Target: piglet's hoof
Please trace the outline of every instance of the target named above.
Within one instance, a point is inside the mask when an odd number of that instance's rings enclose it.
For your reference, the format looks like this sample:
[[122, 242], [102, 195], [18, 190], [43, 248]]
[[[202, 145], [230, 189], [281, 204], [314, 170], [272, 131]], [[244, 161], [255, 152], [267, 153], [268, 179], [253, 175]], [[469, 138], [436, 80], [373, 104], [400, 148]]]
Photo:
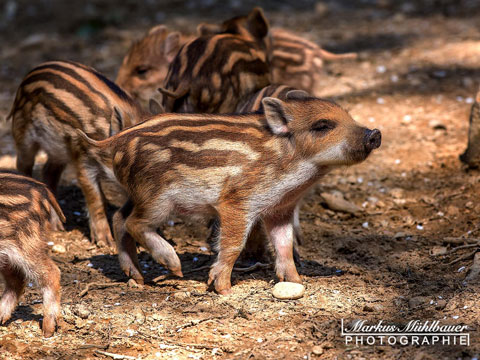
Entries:
[[44, 338], [45, 337], [46, 338], [53, 336], [56, 326], [56, 321], [54, 317], [48, 317], [48, 316], [43, 319], [42, 329]]
[[171, 269], [171, 272], [172, 274], [181, 278], [183, 278], [183, 274], [181, 268], [179, 269]]
[[295, 283], [302, 284], [303, 282], [296, 269], [289, 270], [285, 269], [287, 270], [281, 271], [277, 270], [277, 276], [280, 282], [291, 282]]
[[214, 284], [215, 291], [219, 294], [223, 295], [227, 295], [231, 293], [232, 292], [231, 287], [230, 276], [230, 272], [227, 277], [221, 272], [217, 270], [217, 267], [213, 267], [210, 271], [209, 278], [207, 283], [209, 286], [213, 284]]
[[132, 278], [128, 280], [127, 285], [128, 287], [133, 288], [142, 288], [144, 284], [144, 280], [142, 279], [138, 279], [136, 280]]

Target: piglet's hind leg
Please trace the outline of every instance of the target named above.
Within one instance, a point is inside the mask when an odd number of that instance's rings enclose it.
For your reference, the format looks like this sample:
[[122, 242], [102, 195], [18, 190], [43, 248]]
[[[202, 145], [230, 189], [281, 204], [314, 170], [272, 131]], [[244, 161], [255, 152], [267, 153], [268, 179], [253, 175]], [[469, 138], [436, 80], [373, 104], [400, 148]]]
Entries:
[[39, 283], [41, 287], [43, 295], [43, 315], [44, 313], [42, 329], [45, 338], [53, 335], [60, 315], [60, 271], [50, 258], [45, 258], [43, 261], [43, 265], [41, 268], [41, 274]]
[[113, 228], [114, 236], [117, 248], [119, 262], [122, 270], [128, 277], [134, 279], [139, 284], [144, 284], [144, 280], [138, 261], [135, 239], [126, 231], [125, 224], [125, 217], [129, 215], [131, 211], [131, 203], [127, 202], [123, 207], [114, 214], [113, 219]]
[[[159, 219], [152, 216], [151, 218], [146, 216], [145, 212], [137, 212], [135, 208], [134, 208], [131, 215], [126, 219], [125, 226], [129, 234], [139, 243], [147, 249], [155, 260], [161, 264], [165, 265], [176, 276], [183, 277], [180, 260], [173, 247], [156, 232], [157, 224], [166, 219]], [[169, 213], [163, 212], [167, 215]]]

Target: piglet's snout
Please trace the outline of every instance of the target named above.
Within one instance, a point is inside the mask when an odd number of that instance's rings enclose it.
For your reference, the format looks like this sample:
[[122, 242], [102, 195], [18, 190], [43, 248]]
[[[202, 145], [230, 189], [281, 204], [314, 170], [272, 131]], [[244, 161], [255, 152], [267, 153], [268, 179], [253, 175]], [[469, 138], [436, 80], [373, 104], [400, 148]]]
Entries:
[[365, 131], [365, 135], [364, 140], [365, 148], [369, 151], [371, 151], [380, 147], [381, 143], [381, 132], [377, 129], [372, 130], [366, 129]]

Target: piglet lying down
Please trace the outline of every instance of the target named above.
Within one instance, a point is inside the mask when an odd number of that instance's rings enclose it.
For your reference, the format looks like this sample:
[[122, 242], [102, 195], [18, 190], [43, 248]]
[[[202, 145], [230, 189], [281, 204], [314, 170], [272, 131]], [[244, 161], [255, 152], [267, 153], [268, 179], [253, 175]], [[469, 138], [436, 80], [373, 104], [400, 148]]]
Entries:
[[213, 283], [217, 292], [224, 294], [230, 292], [232, 267], [244, 246], [252, 225], [261, 220], [276, 252], [276, 274], [281, 281], [301, 282], [293, 260], [293, 214], [298, 200], [327, 172], [339, 166], [356, 164], [366, 159], [372, 150], [381, 146], [381, 134], [379, 130], [370, 130], [356, 123], [346, 111], [333, 102], [308, 96], [301, 92], [292, 92], [285, 101], [269, 97], [263, 99], [264, 114], [229, 115], [184, 114], [166, 114], [157, 116], [123, 131], [103, 141], [92, 141], [79, 130], [80, 140], [87, 146], [108, 153], [112, 161], [114, 174], [127, 191], [130, 200], [114, 215], [114, 231], [122, 270], [138, 282], [143, 282], [135, 248], [135, 240], [148, 250], [157, 261], [165, 265], [174, 273], [181, 276], [181, 264], [172, 246], [155, 231], [173, 211], [211, 213], [220, 219], [221, 231], [218, 247], [218, 257], [210, 271], [208, 283]]

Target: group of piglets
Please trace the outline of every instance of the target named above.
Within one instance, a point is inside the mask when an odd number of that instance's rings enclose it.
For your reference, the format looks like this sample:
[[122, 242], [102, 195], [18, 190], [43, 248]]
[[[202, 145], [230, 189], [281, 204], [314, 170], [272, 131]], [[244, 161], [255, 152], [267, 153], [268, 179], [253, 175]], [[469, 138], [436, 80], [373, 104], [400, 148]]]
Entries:
[[[53, 61], [39, 65], [26, 75], [17, 92], [11, 112], [12, 132], [17, 150], [17, 168], [22, 174], [4, 171], [0, 173], [0, 271], [7, 284], [0, 302], [0, 322], [5, 323], [10, 317], [28, 280], [37, 283], [43, 291], [44, 309], [43, 331], [45, 336], [53, 335], [60, 310], [60, 272], [49, 257], [45, 240], [50, 230], [61, 230], [64, 216], [54, 197], [62, 172], [68, 164], [73, 165], [88, 207], [91, 239], [98, 244], [116, 245], [122, 270], [139, 283], [144, 283], [136, 252], [137, 242], [174, 274], [182, 276], [181, 263], [173, 247], [157, 231], [172, 213], [188, 214], [197, 213], [214, 220], [218, 227], [217, 259], [211, 268], [208, 280], [219, 294], [228, 294], [231, 290], [231, 275], [234, 264], [245, 246], [264, 235], [274, 250], [276, 275], [280, 281], [302, 282], [293, 259], [295, 239], [300, 237], [298, 214], [300, 200], [329, 170], [362, 162], [381, 144], [380, 130], [370, 130], [359, 124], [337, 103], [311, 96], [312, 81], [299, 83], [297, 79], [316, 79], [322, 60], [353, 58], [355, 54], [334, 55], [283, 29], [271, 29], [261, 9], [255, 8], [248, 15], [232, 18], [219, 25], [200, 24], [197, 36], [185, 36], [159, 25], [149, 31], [144, 38], [133, 45], [124, 60], [116, 84], [88, 66], [68, 61]], [[113, 237], [105, 211], [105, 198], [101, 185], [104, 180], [114, 184], [126, 202], [113, 216]], [[43, 179], [48, 186], [31, 179], [36, 153], [44, 150], [49, 159], [43, 168]]]

